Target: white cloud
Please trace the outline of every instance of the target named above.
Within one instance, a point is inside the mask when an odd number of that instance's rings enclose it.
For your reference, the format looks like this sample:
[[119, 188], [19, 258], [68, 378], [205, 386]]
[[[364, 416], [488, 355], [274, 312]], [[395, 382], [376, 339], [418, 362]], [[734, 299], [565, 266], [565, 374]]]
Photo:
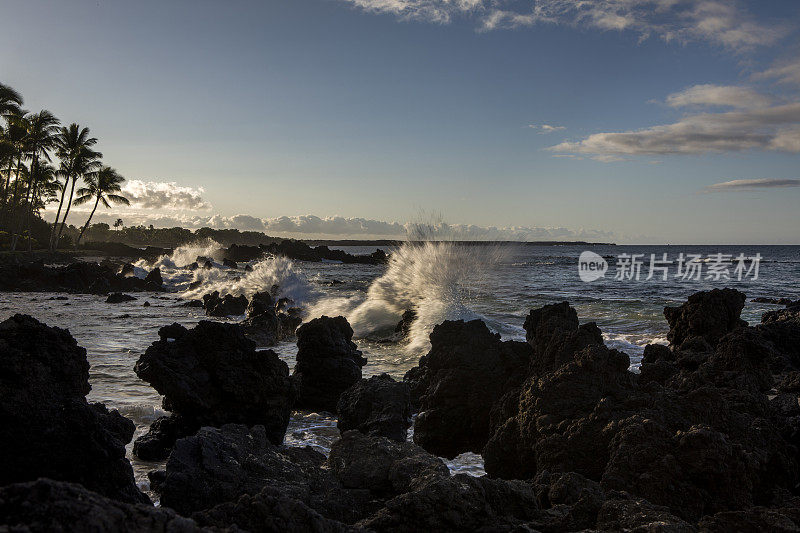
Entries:
[[760, 179], [742, 179], [716, 183], [705, 188], [702, 192], [719, 192], [742, 191], [761, 189], [800, 187], [800, 179], [784, 179], [762, 178]]
[[204, 189], [180, 186], [174, 182], [159, 182], [135, 180], [130, 180], [125, 183], [122, 189], [124, 194], [130, 201], [132, 210], [141, 209], [205, 210], [212, 206], [203, 199]]
[[[158, 228], [181, 227], [193, 230], [204, 227], [219, 229], [238, 229], [242, 231], [259, 231], [272, 236], [315, 239], [320, 238], [336, 238], [369, 239], [380, 238], [402, 240], [416, 228], [417, 224], [384, 221], [354, 217], [301, 215], [270, 218], [262, 218], [242, 214], [231, 216], [214, 215], [206, 216], [183, 214], [169, 214], [139, 211], [126, 213], [115, 211], [105, 211], [94, 214], [93, 223], [103, 222], [111, 224], [118, 218], [122, 218], [126, 226], [141, 225], [147, 226], [152, 225]], [[620, 239], [614, 232], [582, 228], [514, 226], [500, 227], [463, 224], [450, 224], [439, 222], [433, 225], [432, 235], [461, 240], [510, 240], [519, 241], [552, 240], [581, 240], [611, 242]], [[53, 212], [49, 210], [44, 213], [48, 220], [53, 219]], [[83, 218], [69, 223], [83, 223]]]
[[435, 23], [449, 23], [454, 15], [463, 14], [484, 9], [484, 0], [343, 0], [368, 12], [380, 14], [391, 14], [407, 20], [420, 20]]
[[529, 124], [528, 127], [529, 128], [537, 130], [539, 134], [546, 134], [567, 129], [563, 126], [558, 126], [546, 124], [536, 125], [538, 124]]
[[724, 86], [709, 84], [691, 86], [682, 91], [667, 96], [666, 102], [669, 106], [678, 108], [682, 107], [709, 106], [730, 107], [740, 109], [749, 109], [769, 106], [774, 101], [771, 97], [759, 93], [751, 88], [736, 86]]
[[695, 154], [744, 151], [749, 150], [776, 151], [800, 153], [800, 102], [768, 107], [715, 113], [704, 113], [688, 116], [674, 123], [632, 131], [593, 134], [580, 141], [562, 143], [547, 149], [554, 152], [570, 154], [611, 155], [646, 155]]
[[592, 156], [591, 159], [601, 162], [606, 163], [619, 162], [626, 161], [626, 159], [615, 155], [609, 154], [602, 154], [600, 155]]
[[795, 58], [784, 59], [776, 61], [772, 66], [764, 71], [754, 75], [754, 79], [773, 79], [781, 83], [796, 85], [800, 86], [800, 57], [793, 57]]
[[638, 33], [643, 40], [653, 35], [669, 42], [707, 41], [737, 51], [757, 46], [774, 44], [789, 32], [786, 26], [767, 25], [758, 21], [743, 9], [738, 0], [539, 0], [535, 2], [524, 2], [517, 0], [341, 0], [369, 12], [394, 15], [405, 20], [419, 20], [442, 24], [450, 23], [456, 17], [476, 18], [479, 28], [486, 31], [531, 26], [542, 23], [559, 24], [593, 28], [605, 31], [632, 31]]

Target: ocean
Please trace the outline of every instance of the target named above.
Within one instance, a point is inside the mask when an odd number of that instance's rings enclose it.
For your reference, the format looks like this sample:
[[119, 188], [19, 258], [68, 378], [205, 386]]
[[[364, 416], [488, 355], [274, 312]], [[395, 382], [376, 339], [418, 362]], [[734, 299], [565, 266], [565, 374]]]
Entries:
[[[252, 263], [252, 272], [222, 267], [216, 242], [182, 247], [152, 263], [137, 262], [135, 275], [143, 277], [154, 266], [160, 267], [169, 293], [136, 293], [137, 300], [120, 304], [105, 304], [105, 296], [46, 293], [0, 293], [0, 320], [19, 312], [29, 314], [49, 325], [68, 329], [89, 354], [91, 391], [89, 399], [117, 409], [136, 423], [138, 437], [156, 417], [163, 415], [160, 396], [132, 372], [136, 360], [157, 337], [158, 328], [176, 322], [190, 326], [206, 318], [202, 309], [182, 307], [180, 302], [213, 291], [247, 295], [279, 285], [280, 296], [288, 296], [311, 317], [345, 315], [355, 331], [355, 341], [369, 361], [363, 369], [365, 377], [386, 372], [398, 379], [429, 349], [428, 335], [435, 324], [447, 319], [482, 319], [505, 339], [524, 339], [523, 319], [532, 308], [566, 300], [576, 308], [581, 322], [595, 321], [601, 329], [608, 346], [627, 352], [635, 372], [647, 343], [667, 343], [663, 307], [682, 303], [693, 292], [730, 286], [746, 293], [748, 298], [742, 317], [751, 324], [759, 322], [762, 313], [782, 306], [751, 301], [757, 297], [800, 299], [800, 246], [572, 246], [544, 246], [525, 244], [468, 245], [447, 242], [407, 244], [384, 250], [392, 255], [389, 265], [296, 262], [278, 257]], [[294, 414], [285, 438], [288, 446], [312, 445], [325, 453], [338, 435], [335, 418], [327, 414], [300, 412]], [[383, 342], [408, 308], [419, 314], [406, 343], [396, 344]], [[606, 274], [593, 281], [583, 281], [579, 272], [579, 257], [586, 251], [593, 252], [596, 263], [608, 262]], [[477, 475], [483, 474], [481, 457], [466, 453], [448, 463], [452, 470]], [[139, 485], [148, 490], [147, 472], [164, 464], [144, 462], [133, 456], [129, 453]], [[293, 340], [271, 347], [293, 368], [296, 350]], [[215, 258], [217, 268], [210, 270], [184, 270], [199, 255]], [[352, 254], [371, 253], [375, 248], [339, 247]], [[197, 288], [188, 290], [191, 282], [200, 282]], [[652, 258], [655, 269], [649, 280]]]

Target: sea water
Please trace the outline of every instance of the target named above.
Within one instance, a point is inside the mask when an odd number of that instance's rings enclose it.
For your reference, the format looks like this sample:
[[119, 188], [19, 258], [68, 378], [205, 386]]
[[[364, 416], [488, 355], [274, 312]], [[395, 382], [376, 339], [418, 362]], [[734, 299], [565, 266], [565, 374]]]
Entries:
[[[597, 322], [608, 345], [630, 355], [632, 370], [637, 371], [644, 347], [650, 343], [666, 343], [667, 326], [662, 308], [680, 304], [693, 292], [729, 286], [741, 290], [749, 296], [742, 317], [750, 323], [758, 323], [762, 313], [781, 306], [751, 302], [753, 296], [800, 298], [800, 246], [543, 246], [527, 244], [476, 245], [447, 242], [418, 242], [384, 250], [392, 255], [387, 265], [297, 262], [277, 256], [250, 263], [252, 271], [222, 267], [220, 246], [210, 241], [180, 248], [152, 262], [138, 261], [135, 271], [140, 278], [156, 266], [160, 267], [168, 293], [136, 293], [137, 301], [106, 305], [104, 296], [45, 293], [0, 293], [0, 320], [16, 313], [26, 313], [51, 326], [66, 328], [87, 351], [92, 389], [88, 400], [105, 403], [136, 422], [138, 437], [156, 417], [164, 415], [159, 394], [132, 372], [136, 360], [157, 337], [158, 328], [176, 322], [190, 327], [206, 318], [202, 309], [182, 307], [181, 303], [215, 290], [236, 295], [270, 290], [274, 286], [306, 311], [306, 317], [345, 315], [354, 329], [356, 342], [369, 361], [362, 371], [366, 377], [386, 372], [398, 379], [428, 351], [430, 330], [443, 320], [480, 319], [505, 339], [524, 339], [523, 321], [530, 309], [565, 300], [575, 307], [582, 322]], [[759, 273], [738, 279], [681, 279], [675, 266], [664, 281], [660, 272], [647, 280], [651, 253], [660, 260], [665, 252], [673, 261], [682, 253], [699, 255], [706, 261], [715, 254], [760, 256]], [[335, 417], [325, 413], [294, 412], [286, 437], [287, 446], [311, 445], [324, 453], [338, 436]], [[609, 271], [599, 280], [584, 283], [578, 275], [578, 257], [588, 249], [609, 261]], [[615, 279], [615, 265], [623, 254], [640, 254], [643, 264], [639, 279]], [[394, 344], [383, 342], [408, 308], [418, 315], [405, 342]], [[448, 463], [452, 470], [478, 475], [483, 474], [481, 457], [467, 453]], [[164, 464], [144, 462], [130, 455], [138, 482], [147, 489], [147, 472]], [[270, 347], [293, 368], [297, 348], [292, 340]], [[183, 268], [201, 254], [215, 261], [215, 269], [190, 271]], [[371, 253], [374, 248], [341, 247], [353, 254]], [[222, 320], [237, 321], [245, 317], [232, 317]]]

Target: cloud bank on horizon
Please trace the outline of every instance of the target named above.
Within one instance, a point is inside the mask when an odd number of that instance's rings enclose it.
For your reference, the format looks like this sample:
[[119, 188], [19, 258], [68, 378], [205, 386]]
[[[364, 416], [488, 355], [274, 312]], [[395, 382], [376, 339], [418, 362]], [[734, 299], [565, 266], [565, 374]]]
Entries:
[[[256, 231], [279, 237], [322, 239], [382, 239], [403, 240], [414, 226], [413, 222], [401, 223], [354, 217], [303, 215], [263, 218], [242, 214], [231, 216], [215, 214], [206, 216], [187, 213], [171, 215], [152, 212], [118, 210], [113, 213], [97, 213], [92, 222], [112, 224], [117, 218], [122, 218], [126, 226], [135, 225], [153, 226], [158, 228], [171, 227], [181, 227], [192, 229], [207, 227], [218, 229], [237, 229], [241, 231]], [[593, 229], [556, 227], [532, 227], [522, 226], [500, 227], [442, 223], [436, 225], [433, 233], [449, 239], [460, 240], [535, 241], [562, 240], [577, 240], [611, 242], [618, 241], [621, 237], [613, 232]]]
[[[122, 193], [131, 201], [131, 206], [115, 206], [113, 212], [97, 212], [92, 220], [96, 223], [112, 223], [121, 217], [126, 225], [152, 225], [159, 228], [168, 227], [231, 229], [243, 231], [257, 231], [278, 236], [308, 238], [404, 239], [415, 226], [414, 222], [399, 223], [357, 217], [302, 215], [265, 218], [244, 214], [227, 216], [210, 212], [213, 206], [203, 197], [204, 189], [181, 186], [174, 182], [165, 182], [130, 180], [123, 187]], [[576, 240], [611, 241], [616, 240], [620, 237], [613, 232], [591, 229], [571, 229], [563, 227], [538, 227], [518, 226], [502, 227], [436, 222], [433, 226], [434, 233], [445, 238], [469, 240], [500, 240], [523, 241], [548, 240]], [[89, 211], [91, 206], [76, 206], [71, 211], [82, 215]], [[49, 220], [53, 218], [53, 206], [48, 206], [44, 216]], [[203, 211], [207, 214], [197, 214]]]

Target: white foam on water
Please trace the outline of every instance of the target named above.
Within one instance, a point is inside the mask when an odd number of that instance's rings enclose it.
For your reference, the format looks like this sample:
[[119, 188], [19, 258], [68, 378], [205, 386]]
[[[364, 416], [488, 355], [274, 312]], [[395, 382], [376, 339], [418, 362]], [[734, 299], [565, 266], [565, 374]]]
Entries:
[[479, 281], [485, 279], [492, 269], [506, 254], [501, 246], [473, 245], [444, 241], [406, 242], [391, 254], [385, 273], [373, 281], [363, 297], [325, 299], [318, 302], [309, 309], [309, 317], [344, 315], [348, 320], [359, 338], [394, 328], [405, 310], [413, 310], [418, 314], [410, 329], [405, 350], [412, 354], [424, 353], [430, 348], [429, 335], [435, 325], [447, 320], [484, 318], [471, 308], [474, 288]]
[[220, 295], [230, 294], [234, 296], [243, 295], [249, 298], [256, 292], [270, 292], [273, 286], [277, 285], [279, 289], [278, 296], [292, 299], [295, 305], [302, 306], [316, 299], [318, 295], [301, 271], [294, 262], [282, 256], [269, 256], [251, 264], [252, 271], [240, 271], [229, 269], [199, 269], [194, 271], [192, 282], [201, 282], [196, 288], [184, 290], [182, 297], [189, 299], [197, 299], [210, 292], [219, 291]]

